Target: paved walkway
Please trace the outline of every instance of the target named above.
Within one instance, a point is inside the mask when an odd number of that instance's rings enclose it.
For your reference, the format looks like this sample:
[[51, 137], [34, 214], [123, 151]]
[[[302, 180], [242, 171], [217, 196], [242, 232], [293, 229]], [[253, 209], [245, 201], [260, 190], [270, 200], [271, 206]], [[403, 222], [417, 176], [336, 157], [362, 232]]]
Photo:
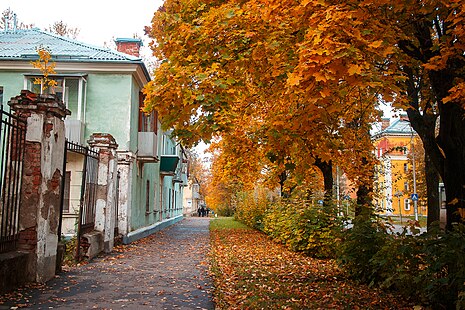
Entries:
[[187, 218], [182, 221], [160, 232], [125, 247], [126, 250], [95, 259], [87, 265], [74, 268], [61, 274], [47, 283], [47, 285], [31, 289], [20, 290], [8, 296], [5, 303], [0, 305], [0, 309], [15, 309], [19, 307], [23, 309], [214, 309], [211, 294], [212, 284], [206, 273], [208, 266], [206, 259], [209, 243], [209, 218]]

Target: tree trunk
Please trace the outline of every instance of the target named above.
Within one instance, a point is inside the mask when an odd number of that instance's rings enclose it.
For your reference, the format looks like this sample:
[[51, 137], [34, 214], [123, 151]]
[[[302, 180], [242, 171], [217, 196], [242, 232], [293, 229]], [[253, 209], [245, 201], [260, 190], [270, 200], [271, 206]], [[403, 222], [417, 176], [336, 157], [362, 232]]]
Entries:
[[[362, 183], [358, 186], [357, 193], [357, 202], [355, 208], [355, 216], [363, 219], [364, 220], [368, 220], [371, 216], [373, 212], [373, 182], [374, 178], [373, 169], [372, 169], [369, 176], [366, 181]], [[362, 157], [362, 162], [364, 165], [368, 165], [368, 161], [365, 156], [363, 159]]]
[[430, 228], [432, 223], [439, 222], [440, 218], [440, 213], [439, 190], [439, 175], [436, 169], [432, 163], [427, 153], [425, 153], [425, 172], [427, 195], [427, 204], [428, 208], [427, 213], [427, 227]]
[[[426, 145], [425, 141], [431, 143], [431, 139], [422, 140], [426, 151], [438, 170], [444, 183], [446, 193], [447, 215], [446, 229], [451, 230], [453, 222], [459, 222], [461, 218], [458, 211], [465, 207], [465, 124], [463, 102], [443, 102], [449, 94], [449, 90], [455, 85], [455, 79], [464, 77], [462, 71], [465, 64], [462, 53], [458, 53], [447, 58], [445, 65], [441, 69], [427, 71], [429, 85], [434, 95], [433, 99], [439, 111], [440, 126], [436, 149], [442, 154], [442, 162], [438, 163], [435, 151], [431, 152], [430, 146]], [[405, 54], [419, 61], [423, 64], [429, 63], [434, 57], [442, 55], [440, 50], [434, 48], [434, 31], [431, 31], [432, 21], [426, 17], [413, 21], [413, 28], [408, 27], [407, 31], [414, 29], [415, 40], [409, 41], [399, 41], [399, 46]], [[439, 40], [450, 34], [450, 24], [444, 24], [444, 28], [441, 31]], [[413, 110], [417, 115], [419, 108], [412, 106]], [[436, 22], [440, 22], [440, 17], [435, 16]]]
[[332, 163], [331, 161], [327, 162], [322, 161], [320, 158], [316, 158], [314, 165], [319, 168], [322, 173], [324, 182], [324, 206], [327, 207], [331, 205], [332, 204], [333, 192], [333, 184]]
[[448, 230], [452, 229], [452, 224], [460, 222], [461, 218], [459, 211], [465, 207], [465, 123], [464, 116], [465, 110], [456, 102], [443, 103], [442, 99], [448, 95], [448, 91], [452, 85], [451, 78], [451, 74], [447, 72], [433, 72], [430, 74], [434, 90], [439, 100], [440, 120], [440, 127], [438, 139], [438, 143], [444, 153], [444, 167], [443, 178], [446, 194], [446, 212], [447, 216], [446, 229]]

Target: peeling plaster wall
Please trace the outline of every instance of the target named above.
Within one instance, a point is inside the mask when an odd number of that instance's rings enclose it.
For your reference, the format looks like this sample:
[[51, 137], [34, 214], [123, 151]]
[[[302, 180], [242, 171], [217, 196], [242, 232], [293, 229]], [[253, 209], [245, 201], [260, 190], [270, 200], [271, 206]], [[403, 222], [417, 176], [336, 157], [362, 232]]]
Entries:
[[55, 275], [58, 240], [58, 230], [60, 215], [60, 187], [63, 174], [62, 170], [64, 157], [65, 130], [62, 118], [69, 113], [61, 103], [56, 102], [56, 98], [49, 96], [42, 96], [26, 91], [21, 91], [20, 95], [13, 98], [8, 102], [12, 110], [21, 117], [27, 119], [27, 132], [26, 136], [24, 170], [22, 182], [23, 186], [21, 196], [19, 249], [29, 252], [31, 257], [26, 268], [30, 271], [31, 277], [30, 281], [44, 282], [50, 279]]
[[130, 219], [132, 214], [131, 211], [131, 201], [132, 197], [131, 192], [132, 184], [131, 180], [133, 160], [133, 156], [131, 153], [123, 152], [117, 152], [118, 162], [118, 170], [120, 174], [119, 186], [118, 209], [118, 229], [119, 233], [123, 235], [127, 235], [131, 230]]
[[60, 189], [64, 156], [65, 131], [63, 121], [53, 117], [51, 119], [47, 119], [44, 124], [44, 130], [41, 143], [41, 149], [42, 155], [41, 168], [43, 180], [41, 186], [41, 202], [39, 200], [37, 233], [38, 237], [37, 244], [37, 282], [44, 282], [51, 278], [55, 273], [56, 259], [58, 239], [57, 234], [60, 209]]

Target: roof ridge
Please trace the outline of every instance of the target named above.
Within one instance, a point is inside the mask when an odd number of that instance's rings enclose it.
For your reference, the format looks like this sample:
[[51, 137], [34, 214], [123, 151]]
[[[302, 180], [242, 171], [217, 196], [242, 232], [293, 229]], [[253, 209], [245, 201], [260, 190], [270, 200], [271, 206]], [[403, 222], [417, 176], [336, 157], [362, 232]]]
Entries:
[[125, 53], [124, 53], [108, 48], [102, 47], [95, 45], [90, 44], [67, 37], [44, 30], [41, 29], [36, 27], [37, 28], [25, 29], [22, 30], [33, 30], [41, 33], [72, 44], [78, 45], [82, 47], [88, 48], [99, 52], [106, 52], [114, 55], [117, 56], [123, 57], [129, 60], [137, 60], [142, 59]]

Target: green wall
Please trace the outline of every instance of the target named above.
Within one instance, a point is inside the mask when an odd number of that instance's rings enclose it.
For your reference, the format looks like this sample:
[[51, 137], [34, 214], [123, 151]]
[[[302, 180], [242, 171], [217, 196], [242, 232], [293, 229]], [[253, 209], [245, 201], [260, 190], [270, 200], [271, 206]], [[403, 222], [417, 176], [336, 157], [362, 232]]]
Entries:
[[131, 100], [132, 91], [131, 93], [132, 76], [117, 74], [89, 74], [87, 78], [86, 124], [85, 139], [87, 140], [93, 132], [103, 132], [112, 134], [119, 146], [118, 149], [135, 151], [135, 148], [129, 148], [129, 144], [131, 124], [130, 116], [132, 103]]
[[[139, 105], [139, 87], [131, 75], [121, 74], [112, 74], [90, 73], [86, 76], [87, 84], [85, 124], [86, 122], [85, 139], [87, 141], [92, 133], [102, 132], [112, 134], [119, 146], [118, 150], [130, 151], [136, 154], [137, 150], [137, 140]], [[159, 213], [152, 210], [160, 210], [160, 176], [158, 163], [146, 163], [142, 165], [134, 161], [132, 173], [131, 200], [131, 226], [133, 230], [156, 223], [159, 219]], [[3, 104], [5, 105], [11, 97], [19, 95], [24, 85], [24, 72], [0, 72], [0, 85], [3, 89]], [[77, 93], [70, 90], [68, 94], [69, 107], [72, 112], [71, 118], [77, 118]], [[146, 181], [150, 179], [149, 206], [150, 212], [146, 214]], [[174, 188], [170, 177], [165, 177], [164, 184], [164, 190], [168, 193], [170, 188]], [[168, 199], [164, 199], [164, 204], [168, 203]], [[157, 137], [161, 137], [160, 130]]]
[[13, 97], [19, 95], [24, 86], [24, 75], [20, 72], [9, 71], [7, 72], [0, 72], [0, 87], [3, 87], [3, 105], [9, 109], [7, 102]]

